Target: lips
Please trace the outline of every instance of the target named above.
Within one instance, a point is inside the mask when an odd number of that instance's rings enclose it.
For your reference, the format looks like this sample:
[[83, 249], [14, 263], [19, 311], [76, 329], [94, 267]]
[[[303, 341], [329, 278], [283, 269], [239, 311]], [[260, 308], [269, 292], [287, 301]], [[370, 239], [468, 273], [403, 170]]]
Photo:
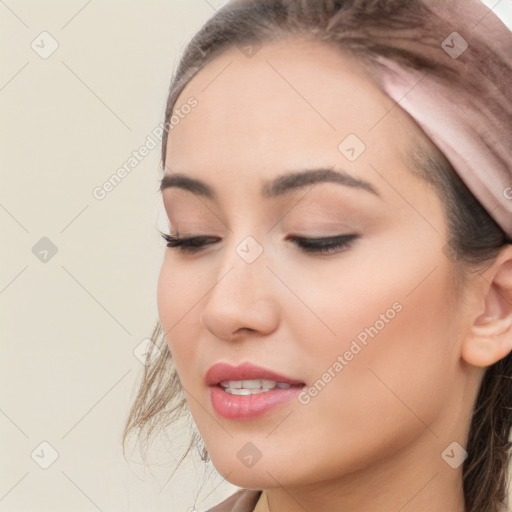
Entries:
[[217, 363], [208, 370], [205, 376], [205, 381], [209, 388], [208, 394], [212, 407], [219, 416], [229, 420], [243, 421], [254, 420], [274, 410], [297, 397], [305, 383], [301, 381], [253, 364], [246, 362], [238, 366], [233, 366], [226, 363]]
[[279, 374], [273, 371], [253, 364], [246, 361], [238, 366], [233, 366], [226, 363], [219, 363], [215, 364], [209, 368], [205, 376], [205, 383], [209, 386], [217, 386], [223, 381], [233, 381], [254, 380], [263, 379], [293, 385], [304, 385], [304, 382], [296, 379]]

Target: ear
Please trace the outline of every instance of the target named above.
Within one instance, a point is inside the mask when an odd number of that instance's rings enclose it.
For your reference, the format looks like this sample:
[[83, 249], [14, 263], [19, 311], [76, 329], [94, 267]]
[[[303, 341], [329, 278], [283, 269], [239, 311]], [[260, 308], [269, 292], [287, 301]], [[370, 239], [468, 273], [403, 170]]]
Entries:
[[480, 274], [480, 281], [479, 286], [475, 287], [476, 298], [478, 307], [462, 345], [462, 356], [465, 361], [474, 366], [487, 367], [506, 357], [512, 350], [512, 245], [507, 245], [499, 254], [492, 266]]

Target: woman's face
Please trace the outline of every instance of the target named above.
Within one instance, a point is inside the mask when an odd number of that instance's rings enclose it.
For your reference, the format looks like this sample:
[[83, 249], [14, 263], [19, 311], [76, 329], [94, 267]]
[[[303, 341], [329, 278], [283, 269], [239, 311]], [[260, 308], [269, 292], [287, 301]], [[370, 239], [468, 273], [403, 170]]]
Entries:
[[[206, 183], [214, 192], [214, 198], [177, 186], [164, 187], [163, 198], [172, 234], [214, 237], [195, 253], [166, 248], [158, 285], [158, 306], [161, 323], [195, 421], [216, 468], [227, 480], [241, 487], [256, 488], [313, 484], [372, 467], [402, 468], [419, 459], [427, 469], [432, 462], [444, 464], [440, 454], [452, 441], [464, 442], [459, 426], [471, 398], [465, 386], [468, 371], [461, 361], [460, 346], [464, 328], [453, 279], [453, 267], [445, 252], [447, 233], [441, 202], [433, 190], [413, 174], [407, 159], [410, 138], [421, 135], [411, 120], [364, 75], [357, 63], [330, 47], [293, 41], [250, 49], [230, 49], [209, 63], [184, 89], [175, 108], [179, 110], [192, 96], [198, 104], [181, 110], [169, 133], [165, 175], [181, 175]], [[236, 366], [246, 361], [302, 383], [303, 387], [239, 396], [205, 382], [208, 369], [219, 362]], [[340, 181], [294, 181], [294, 186], [283, 190], [282, 175], [322, 169], [343, 173]], [[329, 253], [310, 252], [293, 237], [328, 238], [355, 234]], [[269, 408], [273, 396], [283, 400]], [[256, 402], [265, 408], [255, 412]]]

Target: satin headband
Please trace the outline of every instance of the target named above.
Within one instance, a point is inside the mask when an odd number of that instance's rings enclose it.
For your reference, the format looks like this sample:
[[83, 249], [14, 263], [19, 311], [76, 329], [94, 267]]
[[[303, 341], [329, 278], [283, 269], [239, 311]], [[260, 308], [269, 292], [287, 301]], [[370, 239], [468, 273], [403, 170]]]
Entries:
[[[493, 12], [478, 0], [450, 0], [431, 4], [434, 12], [449, 23], [453, 31], [440, 41], [434, 57], [440, 65], [450, 67], [458, 78], [469, 81], [464, 87], [439, 79], [434, 71], [421, 72], [400, 65], [386, 58], [378, 58], [378, 80], [383, 90], [416, 121], [430, 139], [440, 150], [475, 197], [512, 240], [512, 33]], [[482, 48], [482, 41], [489, 47], [492, 58], [497, 59], [492, 74], [482, 70], [481, 62], [488, 62]]]

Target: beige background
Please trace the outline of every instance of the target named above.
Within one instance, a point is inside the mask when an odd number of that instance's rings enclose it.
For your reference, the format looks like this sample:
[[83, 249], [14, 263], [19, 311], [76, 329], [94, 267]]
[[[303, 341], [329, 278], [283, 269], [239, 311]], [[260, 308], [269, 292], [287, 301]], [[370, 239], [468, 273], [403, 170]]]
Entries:
[[[92, 195], [145, 141], [162, 120], [170, 75], [186, 42], [223, 1], [217, 0], [114, 1], [110, 0], [26, 1], [0, 0], [0, 146], [2, 155], [0, 201], [1, 256], [0, 283], [1, 366], [0, 419], [0, 511], [189, 511], [206, 509], [237, 489], [192, 457], [169, 479], [187, 440], [188, 426], [183, 426], [183, 437], [156, 445], [149, 467], [145, 467], [136, 451], [125, 463], [119, 443], [123, 424], [144, 365], [132, 353], [150, 334], [157, 318], [156, 285], [164, 244], [155, 228], [161, 207], [158, 190], [159, 148], [154, 149], [101, 201]], [[512, 26], [512, 0], [490, 0], [486, 3]], [[52, 462], [53, 449], [59, 455], [46, 470], [39, 465]], [[44, 54], [59, 44], [52, 56]]]

